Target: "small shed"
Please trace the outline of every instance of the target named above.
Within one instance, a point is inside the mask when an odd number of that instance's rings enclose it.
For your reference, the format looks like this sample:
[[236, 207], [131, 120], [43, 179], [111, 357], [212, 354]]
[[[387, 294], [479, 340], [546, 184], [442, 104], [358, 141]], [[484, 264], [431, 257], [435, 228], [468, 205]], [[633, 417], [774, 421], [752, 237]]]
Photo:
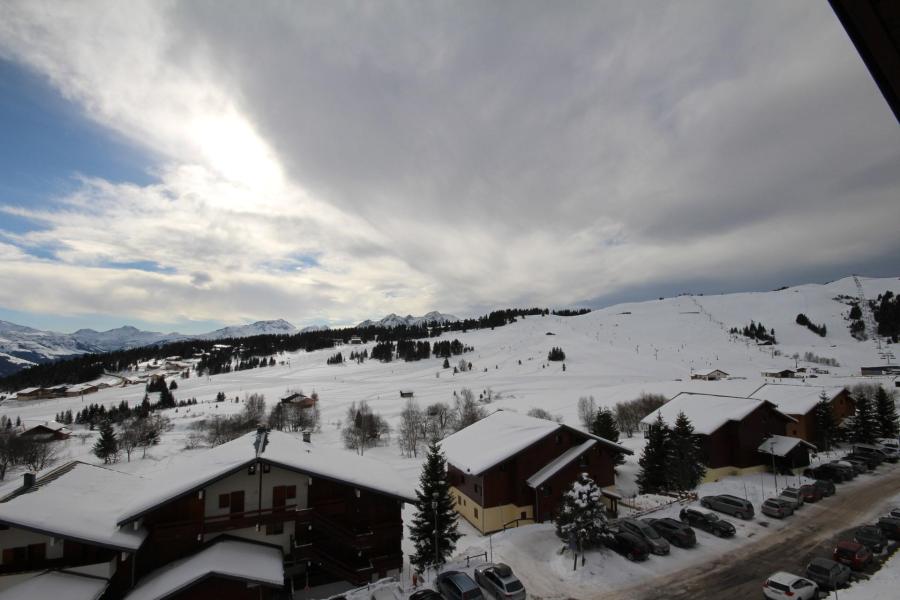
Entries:
[[702, 380], [715, 381], [728, 378], [729, 374], [719, 369], [715, 369], [708, 371], [698, 371], [691, 374], [691, 379], [696, 380]]
[[759, 452], [768, 456], [771, 463], [779, 473], [793, 473], [810, 465], [809, 452], [817, 452], [816, 446], [799, 438], [781, 435], [772, 435], [761, 443], [758, 448]]
[[414, 391], [410, 390], [400, 390], [400, 397], [403, 398], [413, 398], [414, 396]]
[[781, 379], [788, 378], [794, 378], [796, 373], [793, 369], [783, 369], [781, 370], [766, 371], [762, 372], [762, 377], [777, 378]]

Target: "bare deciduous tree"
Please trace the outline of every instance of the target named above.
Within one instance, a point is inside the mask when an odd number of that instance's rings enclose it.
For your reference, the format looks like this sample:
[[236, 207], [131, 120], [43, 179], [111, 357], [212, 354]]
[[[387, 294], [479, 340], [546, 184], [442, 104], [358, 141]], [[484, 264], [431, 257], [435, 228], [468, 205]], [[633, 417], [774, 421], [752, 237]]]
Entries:
[[416, 457], [420, 445], [424, 442], [426, 434], [426, 423], [424, 414], [417, 402], [413, 399], [408, 399], [401, 413], [397, 438], [402, 454], [409, 457]]

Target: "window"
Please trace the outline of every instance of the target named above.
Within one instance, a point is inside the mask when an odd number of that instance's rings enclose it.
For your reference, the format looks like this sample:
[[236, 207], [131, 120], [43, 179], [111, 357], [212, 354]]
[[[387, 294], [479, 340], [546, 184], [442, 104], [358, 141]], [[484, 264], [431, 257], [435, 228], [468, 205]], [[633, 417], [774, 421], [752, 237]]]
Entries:
[[527, 519], [526, 512], [524, 511], [523, 510], [520, 514], [520, 519], [524, 520]]
[[263, 466], [263, 473], [269, 473], [271, 469], [271, 465], [267, 463], [264, 463]]
[[479, 517], [479, 512], [477, 508], [474, 508], [474, 517], [477, 518]]
[[548, 498], [551, 494], [552, 490], [550, 485], [546, 485], [542, 487], [543, 496]]
[[248, 466], [247, 474], [250, 475], [254, 475], [256, 472], [256, 465], [255, 463]]
[[4, 549], [2, 553], [2, 560], [4, 565], [17, 565], [25, 567], [38, 567], [46, 559], [46, 544], [44, 543], [30, 545]]
[[461, 505], [463, 504], [463, 500], [461, 496], [457, 496], [456, 498], [457, 502], [457, 505]]
[[475, 484], [474, 489], [476, 494], [479, 494], [480, 492], [480, 488], [479, 484]]
[[226, 493], [224, 494], [220, 494], [218, 498], [218, 508], [222, 509], [230, 507], [230, 494]]
[[589, 463], [589, 460], [587, 454], [582, 454], [579, 458], [579, 466], [582, 467], [587, 467]]
[[283, 522], [277, 522], [279, 523], [274, 523], [266, 525], [266, 532], [265, 530], [266, 535], [281, 535], [284, 531], [284, 526]]
[[557, 433], [555, 436], [555, 442], [557, 445], [561, 443], [562, 442], [562, 438], [561, 434]]

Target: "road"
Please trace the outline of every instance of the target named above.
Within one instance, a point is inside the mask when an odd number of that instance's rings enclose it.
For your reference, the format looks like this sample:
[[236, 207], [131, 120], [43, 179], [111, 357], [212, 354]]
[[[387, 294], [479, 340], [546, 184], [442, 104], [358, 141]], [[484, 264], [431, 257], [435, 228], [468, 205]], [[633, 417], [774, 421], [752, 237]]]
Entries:
[[[885, 512], [890, 499], [900, 493], [900, 465], [885, 465], [878, 468], [875, 474], [864, 474], [857, 478], [858, 485], [838, 485], [838, 494], [814, 504], [805, 505], [793, 518], [795, 523], [758, 541], [722, 555], [714, 560], [663, 576], [639, 585], [600, 596], [596, 600], [693, 600], [697, 598], [737, 599], [761, 597], [761, 586], [769, 575], [780, 570], [801, 574], [812, 556], [829, 556], [835, 540], [851, 528], [871, 521]], [[862, 477], [871, 481], [858, 481]]]

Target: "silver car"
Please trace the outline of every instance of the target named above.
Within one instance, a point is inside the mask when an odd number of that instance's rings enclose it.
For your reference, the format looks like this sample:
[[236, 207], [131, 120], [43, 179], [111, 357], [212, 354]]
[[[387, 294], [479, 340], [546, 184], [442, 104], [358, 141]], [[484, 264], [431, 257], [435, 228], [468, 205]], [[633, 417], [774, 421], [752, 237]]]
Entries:
[[526, 591], [522, 583], [513, 573], [510, 567], [503, 563], [489, 563], [476, 567], [474, 571], [475, 581], [492, 596], [498, 600], [526, 600]]
[[804, 502], [803, 496], [799, 489], [791, 487], [783, 490], [778, 497], [790, 503], [795, 510], [800, 508], [803, 506]]

